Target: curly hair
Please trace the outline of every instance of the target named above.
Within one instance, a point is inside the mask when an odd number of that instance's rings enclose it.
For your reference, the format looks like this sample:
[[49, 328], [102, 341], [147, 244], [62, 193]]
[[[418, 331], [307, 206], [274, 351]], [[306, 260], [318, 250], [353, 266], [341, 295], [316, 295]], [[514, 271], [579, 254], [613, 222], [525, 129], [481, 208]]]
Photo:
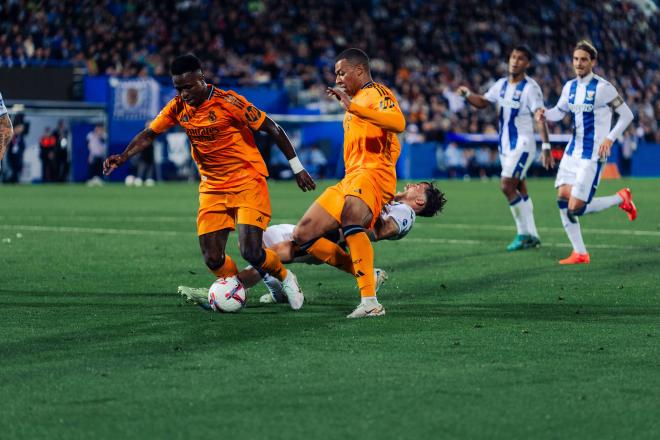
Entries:
[[420, 216], [427, 217], [431, 217], [438, 214], [438, 213], [442, 212], [443, 208], [447, 201], [444, 193], [440, 189], [435, 187], [433, 182], [421, 182], [428, 185], [428, 187], [425, 191], [426, 197], [426, 203], [424, 209], [417, 214]]

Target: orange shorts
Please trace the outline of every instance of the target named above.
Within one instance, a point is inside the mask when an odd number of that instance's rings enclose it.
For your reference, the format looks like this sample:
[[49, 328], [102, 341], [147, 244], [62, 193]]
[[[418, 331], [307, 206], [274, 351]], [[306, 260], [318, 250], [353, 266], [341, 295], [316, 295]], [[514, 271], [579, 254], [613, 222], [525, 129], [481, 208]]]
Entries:
[[235, 192], [207, 192], [199, 194], [199, 207], [197, 221], [197, 232], [199, 236], [212, 232], [228, 228], [234, 230], [236, 224], [254, 225], [265, 231], [271, 219], [271, 209], [267, 185], [265, 177], [260, 177], [255, 179], [251, 185], [245, 189]]
[[[345, 196], [354, 196], [360, 198], [369, 208], [373, 216], [370, 224], [365, 226], [370, 228], [374, 225], [384, 205], [393, 199], [394, 194], [393, 189], [385, 188], [377, 182], [383, 182], [382, 177], [368, 170], [364, 170], [345, 177], [337, 184], [326, 189], [316, 201], [336, 220], [341, 224], [341, 216], [345, 201]], [[396, 183], [394, 183], [391, 188], [395, 188]]]

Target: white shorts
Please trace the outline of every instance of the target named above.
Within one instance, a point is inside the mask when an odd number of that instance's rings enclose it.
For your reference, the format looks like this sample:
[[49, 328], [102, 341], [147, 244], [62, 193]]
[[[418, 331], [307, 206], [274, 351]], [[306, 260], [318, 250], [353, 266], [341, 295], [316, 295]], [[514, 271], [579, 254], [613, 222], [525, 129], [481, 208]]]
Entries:
[[589, 203], [593, 197], [598, 186], [602, 173], [603, 163], [599, 161], [572, 156], [564, 154], [559, 166], [555, 182], [555, 189], [563, 185], [572, 185], [571, 196], [587, 203]]
[[535, 158], [536, 150], [531, 151], [527, 149], [518, 148], [514, 150], [504, 153], [500, 153], [500, 159], [502, 170], [501, 177], [512, 178], [517, 178], [521, 180], [525, 179], [528, 170]]
[[[274, 245], [282, 242], [293, 241], [293, 232], [296, 225], [290, 224], [277, 224], [275, 225], [269, 226], [263, 234], [262, 239], [263, 246], [266, 248], [272, 248]], [[295, 257], [292, 262], [314, 264], [321, 264], [310, 255], [306, 254], [306, 255]]]
[[268, 227], [263, 234], [262, 240], [264, 248], [270, 248], [275, 244], [287, 241], [292, 241], [293, 231], [296, 225], [288, 224], [277, 224]]

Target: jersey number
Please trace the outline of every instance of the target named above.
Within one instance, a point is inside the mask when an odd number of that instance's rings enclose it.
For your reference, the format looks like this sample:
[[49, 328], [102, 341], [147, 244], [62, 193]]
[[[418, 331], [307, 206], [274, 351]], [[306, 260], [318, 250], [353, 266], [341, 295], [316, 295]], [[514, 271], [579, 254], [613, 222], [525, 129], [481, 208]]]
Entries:
[[395, 104], [392, 98], [388, 97], [385, 97], [380, 101], [379, 106], [381, 110], [385, 110], [390, 109], [395, 107]]
[[252, 106], [248, 106], [245, 113], [245, 117], [248, 122], [253, 123], [257, 121], [260, 117], [261, 115], [261, 111], [256, 108]]

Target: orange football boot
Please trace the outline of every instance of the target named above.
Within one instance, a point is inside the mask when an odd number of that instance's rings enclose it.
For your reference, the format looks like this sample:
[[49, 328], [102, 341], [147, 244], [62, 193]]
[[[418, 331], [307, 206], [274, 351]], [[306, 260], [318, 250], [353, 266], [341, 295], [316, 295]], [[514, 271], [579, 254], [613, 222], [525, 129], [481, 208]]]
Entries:
[[559, 261], [559, 264], [563, 265], [582, 264], [586, 264], [590, 263], [590, 257], [588, 253], [580, 254], [576, 251], [572, 251], [571, 255], [568, 257]]
[[630, 221], [634, 221], [637, 216], [637, 209], [633, 201], [631, 190], [628, 188], [624, 188], [616, 193], [623, 199], [622, 203], [618, 205], [620, 209], [626, 212]]

